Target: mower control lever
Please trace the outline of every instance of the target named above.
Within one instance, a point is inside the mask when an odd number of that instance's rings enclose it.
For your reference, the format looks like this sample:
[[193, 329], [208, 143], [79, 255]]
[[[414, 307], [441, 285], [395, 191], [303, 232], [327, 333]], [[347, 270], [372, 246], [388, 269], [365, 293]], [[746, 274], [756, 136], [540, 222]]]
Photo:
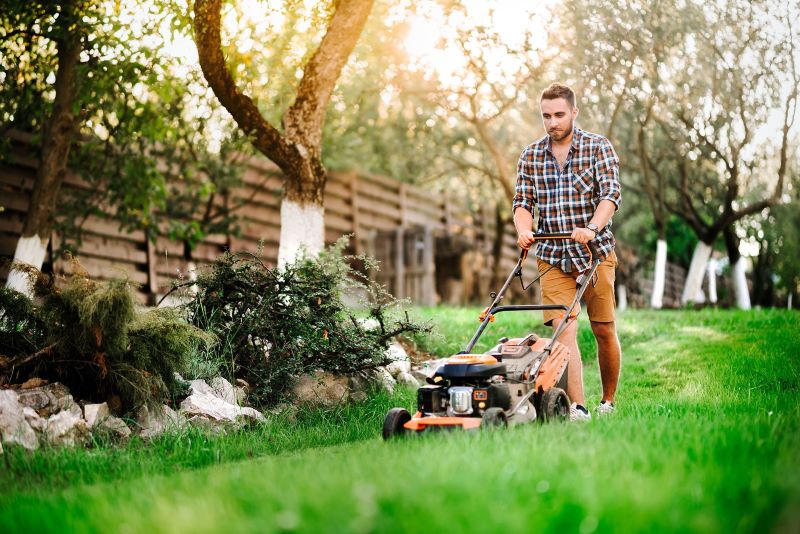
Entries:
[[[534, 241], [539, 241], [547, 239], [571, 239], [573, 234], [564, 232], [562, 233], [533, 233]], [[595, 244], [592, 240], [584, 244], [590, 256], [590, 264], [595, 258], [599, 257], [599, 252]], [[527, 250], [522, 249], [526, 256], [527, 254]], [[523, 254], [521, 253], [521, 258], [523, 258]]]

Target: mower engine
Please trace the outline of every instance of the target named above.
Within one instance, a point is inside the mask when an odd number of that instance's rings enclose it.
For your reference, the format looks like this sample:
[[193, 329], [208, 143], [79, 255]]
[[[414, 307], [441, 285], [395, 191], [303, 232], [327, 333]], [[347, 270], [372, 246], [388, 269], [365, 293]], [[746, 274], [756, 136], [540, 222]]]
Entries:
[[551, 340], [531, 334], [524, 338], [501, 339], [499, 344], [484, 354], [455, 354], [427, 380], [428, 384], [419, 388], [417, 397], [418, 413], [403, 425], [407, 430], [420, 430], [436, 426], [461, 426], [466, 428], [532, 421], [536, 419], [547, 420], [568, 412], [569, 405], [565, 392], [569, 352], [561, 343], [552, 344], [550, 356], [546, 358], [545, 348]]

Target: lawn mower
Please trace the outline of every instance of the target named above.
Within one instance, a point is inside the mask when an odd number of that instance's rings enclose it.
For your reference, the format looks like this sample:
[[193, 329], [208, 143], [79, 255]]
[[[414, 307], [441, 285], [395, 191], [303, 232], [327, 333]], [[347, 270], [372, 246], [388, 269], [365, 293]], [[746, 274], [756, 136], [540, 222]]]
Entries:
[[[383, 438], [388, 439], [402, 435], [434, 430], [487, 428], [537, 421], [543, 422], [566, 419], [569, 415], [570, 401], [565, 391], [570, 353], [568, 348], [557, 341], [569, 323], [577, 319], [572, 313], [589, 284], [593, 283], [596, 270], [601, 260], [593, 243], [589, 242], [586, 247], [590, 257], [590, 267], [577, 278], [577, 291], [571, 305], [500, 305], [505, 293], [515, 277], [519, 277], [523, 290], [527, 290], [543, 273], [525, 286], [522, 277], [522, 267], [529, 250], [521, 250], [518, 261], [498, 293], [491, 293], [492, 302], [479, 316], [480, 325], [464, 350], [452, 356], [431, 375], [417, 393], [417, 411], [413, 416], [405, 408], [393, 408], [386, 415], [383, 427]], [[533, 333], [517, 338], [504, 337], [490, 350], [481, 354], [471, 352], [485, 330], [499, 312], [562, 310], [564, 317], [550, 339], [540, 337]], [[552, 239], [571, 239], [571, 233], [534, 233], [534, 242]]]

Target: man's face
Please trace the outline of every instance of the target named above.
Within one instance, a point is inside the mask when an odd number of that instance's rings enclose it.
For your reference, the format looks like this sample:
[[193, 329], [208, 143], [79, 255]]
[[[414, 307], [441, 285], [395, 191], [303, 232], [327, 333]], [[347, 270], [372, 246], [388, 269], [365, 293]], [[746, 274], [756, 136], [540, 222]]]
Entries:
[[552, 140], [557, 141], [561, 141], [565, 139], [572, 133], [575, 119], [578, 113], [578, 109], [571, 106], [567, 100], [563, 98], [558, 98], [554, 99], [545, 99], [541, 100], [541, 107], [543, 123], [546, 132], [550, 135]]

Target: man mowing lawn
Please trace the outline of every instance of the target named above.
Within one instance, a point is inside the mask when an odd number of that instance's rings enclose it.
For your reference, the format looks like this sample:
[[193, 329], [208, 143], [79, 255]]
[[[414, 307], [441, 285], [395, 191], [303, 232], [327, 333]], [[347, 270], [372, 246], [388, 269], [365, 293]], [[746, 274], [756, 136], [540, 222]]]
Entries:
[[[515, 196], [513, 200], [513, 217], [520, 247], [527, 249], [533, 244], [533, 206], [539, 209], [539, 231], [547, 233], [571, 233], [572, 241], [545, 240], [540, 243], [536, 252], [541, 279], [543, 304], [569, 305], [576, 292], [576, 278], [589, 267], [590, 261], [583, 244], [594, 240], [603, 260], [597, 269], [596, 278], [588, 287], [583, 297], [596, 341], [603, 393], [601, 402], [597, 409], [598, 416], [613, 413], [620, 366], [621, 351], [616, 329], [614, 283], [617, 260], [614, 250], [615, 242], [611, 229], [611, 219], [620, 203], [619, 160], [609, 140], [603, 136], [578, 129], [574, 125], [578, 112], [574, 91], [569, 86], [553, 83], [542, 93], [540, 101], [543, 124], [548, 135], [524, 148], [519, 161]], [[567, 393], [572, 402], [570, 420], [591, 420], [591, 415], [585, 406], [581, 358], [577, 342], [577, 321], [572, 321], [559, 339], [571, 350]], [[544, 312], [545, 324], [556, 329], [563, 318], [558, 310]]]

